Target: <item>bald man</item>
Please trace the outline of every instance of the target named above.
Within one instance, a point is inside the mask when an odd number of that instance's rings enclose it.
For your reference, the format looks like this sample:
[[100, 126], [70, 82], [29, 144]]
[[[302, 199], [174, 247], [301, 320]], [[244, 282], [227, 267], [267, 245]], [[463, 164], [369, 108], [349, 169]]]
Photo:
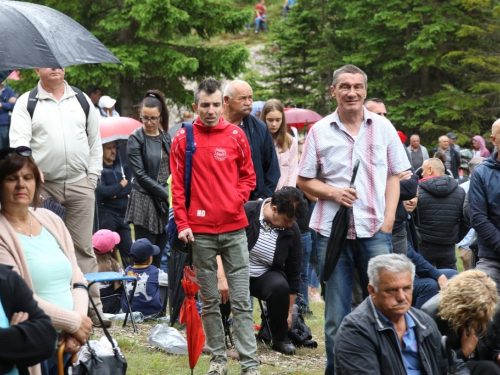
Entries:
[[478, 236], [479, 256], [480, 259], [476, 265], [476, 268], [481, 270], [488, 274], [497, 284], [497, 290], [499, 290], [500, 284], [500, 159], [498, 151], [500, 144], [500, 119], [493, 124], [490, 139], [496, 148], [489, 158], [486, 158], [483, 163], [476, 167], [472, 176], [469, 191], [469, 218], [472, 226], [476, 231]]
[[463, 205], [465, 197], [465, 191], [459, 187], [458, 182], [445, 174], [445, 170], [442, 160], [435, 158], [430, 158], [423, 162], [423, 171], [419, 186], [419, 200], [418, 204], [419, 222], [418, 229], [422, 241], [419, 246], [419, 252], [427, 261], [439, 269], [456, 269], [455, 244], [461, 241], [467, 233], [469, 228], [463, 213]]
[[265, 199], [272, 196], [276, 188], [280, 175], [280, 170], [277, 156], [271, 134], [266, 126], [262, 121], [251, 115], [253, 100], [253, 92], [251, 87], [247, 82], [240, 80], [234, 80], [227, 85], [224, 92], [224, 99], [225, 107], [223, 113], [224, 120], [243, 129], [248, 139], [250, 145], [253, 163], [257, 180], [256, 189], [250, 193], [250, 200], [256, 200]]
[[446, 168], [452, 172], [454, 178], [458, 180], [459, 173], [458, 175], [460, 163], [460, 153], [455, 150], [455, 148], [450, 146], [450, 142], [449, 138], [445, 135], [441, 136], [438, 140], [440, 145], [434, 149], [431, 154], [433, 156], [438, 150], [445, 154], [446, 158], [446, 162], [445, 164]]

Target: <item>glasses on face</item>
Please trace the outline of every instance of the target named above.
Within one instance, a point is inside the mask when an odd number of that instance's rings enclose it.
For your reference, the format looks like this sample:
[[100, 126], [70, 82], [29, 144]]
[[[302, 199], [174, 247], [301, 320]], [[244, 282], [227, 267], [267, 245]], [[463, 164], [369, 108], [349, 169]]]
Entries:
[[26, 146], [20, 146], [16, 148], [7, 147], [0, 150], [0, 159], [8, 159], [14, 152], [21, 156], [25, 157], [29, 157], [32, 156], [32, 149]]
[[146, 117], [142, 117], [141, 120], [142, 123], [145, 124], [149, 122], [153, 123], [151, 124], [156, 124], [160, 120], [161, 116], [159, 117], [149, 117], [151, 118]]

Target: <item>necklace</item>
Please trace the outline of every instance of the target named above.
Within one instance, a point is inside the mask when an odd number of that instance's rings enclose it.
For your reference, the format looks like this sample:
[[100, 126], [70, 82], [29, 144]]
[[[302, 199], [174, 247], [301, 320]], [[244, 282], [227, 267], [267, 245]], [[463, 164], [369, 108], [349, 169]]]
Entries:
[[17, 229], [27, 236], [30, 236], [28, 237], [33, 238], [33, 234], [32, 221], [31, 215], [28, 213], [30, 225], [30, 234], [26, 233], [24, 230], [19, 227], [14, 227]]

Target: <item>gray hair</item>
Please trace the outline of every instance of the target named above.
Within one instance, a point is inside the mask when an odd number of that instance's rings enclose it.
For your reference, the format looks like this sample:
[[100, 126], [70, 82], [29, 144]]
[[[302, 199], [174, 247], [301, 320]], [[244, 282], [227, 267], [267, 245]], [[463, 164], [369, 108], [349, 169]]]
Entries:
[[365, 89], [366, 87], [367, 89], [367, 83], [368, 79], [366, 73], [362, 70], [354, 65], [350, 64], [346, 65], [345, 65], [338, 69], [333, 72], [333, 77], [332, 86], [335, 88], [338, 82], [340, 75], [348, 73], [349, 74], [362, 74], [364, 78]]
[[420, 136], [417, 134], [413, 134], [410, 136], [410, 140], [414, 138], [416, 138], [420, 139]]
[[230, 98], [233, 98], [235, 94], [236, 89], [234, 88], [239, 84], [245, 84], [250, 86], [246, 81], [240, 80], [234, 80], [230, 82], [229, 82], [225, 88], [224, 93], [224, 97], [227, 96]]
[[484, 161], [484, 157], [477, 157], [472, 159], [471, 159], [468, 164], [469, 169], [470, 173], [472, 173], [474, 169]]
[[392, 253], [390, 254], [379, 255], [370, 259], [367, 272], [368, 273], [369, 283], [377, 293], [380, 282], [380, 274], [382, 270], [394, 273], [410, 272], [412, 281], [415, 276], [415, 266], [411, 260], [405, 255]]

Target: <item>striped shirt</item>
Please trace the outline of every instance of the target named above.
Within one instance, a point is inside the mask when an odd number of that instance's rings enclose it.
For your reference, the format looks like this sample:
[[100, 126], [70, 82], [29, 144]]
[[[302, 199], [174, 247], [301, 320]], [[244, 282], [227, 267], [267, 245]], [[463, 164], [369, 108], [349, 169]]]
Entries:
[[[298, 175], [307, 178], [317, 178], [326, 184], [338, 188], [349, 187], [353, 167], [355, 160], [359, 159], [360, 163], [355, 184], [359, 199], [354, 202], [350, 226], [347, 238], [369, 238], [374, 236], [383, 224], [385, 209], [385, 191], [388, 176], [401, 173], [411, 167], [396, 131], [390, 121], [385, 118], [370, 112], [364, 108], [364, 120], [357, 136], [354, 138], [340, 121], [337, 110], [332, 114], [317, 122], [311, 129], [306, 140], [299, 168]], [[341, 205], [333, 200], [323, 200], [319, 199], [311, 216], [310, 227], [324, 236], [330, 236], [332, 221]]]
[[249, 259], [250, 277], [259, 277], [272, 268], [278, 235], [280, 230], [284, 230], [281, 228], [275, 228], [264, 219], [264, 208], [271, 202], [271, 198], [267, 198], [262, 205], [259, 219], [260, 223], [260, 227], [259, 236], [256, 243], [249, 253]]

